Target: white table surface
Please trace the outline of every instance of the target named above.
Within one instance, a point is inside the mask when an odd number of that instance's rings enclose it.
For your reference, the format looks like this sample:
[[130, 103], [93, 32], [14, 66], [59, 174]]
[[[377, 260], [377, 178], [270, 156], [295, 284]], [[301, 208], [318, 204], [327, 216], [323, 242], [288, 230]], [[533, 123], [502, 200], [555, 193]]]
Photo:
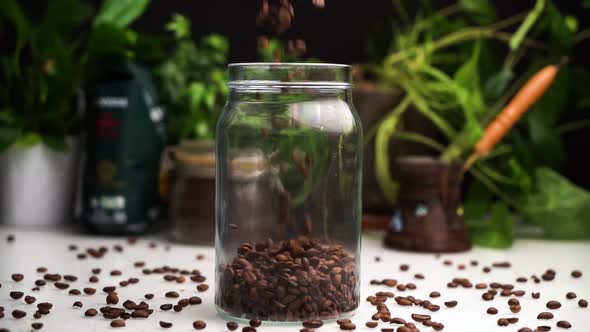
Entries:
[[[208, 323], [206, 331], [226, 331], [225, 320], [217, 315], [214, 305], [214, 248], [178, 245], [157, 238], [157, 248], [148, 248], [152, 239], [140, 239], [134, 246], [128, 245], [125, 238], [112, 238], [73, 234], [58, 230], [20, 229], [0, 225], [0, 306], [5, 307], [5, 317], [0, 320], [0, 328], [7, 328], [13, 331], [31, 331], [31, 322], [40, 321], [45, 325], [41, 331], [113, 331], [106, 319], [99, 315], [92, 318], [84, 317], [85, 309], [105, 306], [105, 295], [101, 288], [132, 277], [139, 277], [140, 283], [117, 289], [122, 302], [129, 298], [137, 302], [144, 300], [156, 311], [149, 319], [129, 319], [123, 331], [164, 331], [159, 325], [160, 320], [173, 322], [175, 326], [167, 331], [193, 331], [192, 322], [200, 318]], [[387, 303], [393, 317], [401, 317], [409, 321], [412, 313], [430, 314], [433, 320], [445, 323], [445, 331], [515, 331], [524, 326], [550, 325], [553, 331], [566, 331], [555, 326], [557, 320], [566, 320], [574, 325], [569, 331], [590, 332], [590, 308], [582, 309], [576, 303], [581, 297], [590, 300], [590, 242], [566, 242], [527, 240], [517, 240], [510, 250], [494, 250], [477, 248], [465, 253], [444, 255], [438, 259], [432, 254], [414, 254], [385, 249], [377, 236], [365, 235], [363, 239], [361, 305], [352, 319], [357, 326], [357, 331], [379, 331], [383, 327], [396, 327], [387, 323], [380, 323], [378, 328], [370, 329], [364, 326], [376, 309], [364, 299], [380, 290], [393, 292], [398, 295], [427, 299], [430, 291], [441, 291], [442, 297], [430, 301], [441, 305], [441, 311], [431, 313], [420, 307], [400, 307], [390, 298]], [[445, 286], [454, 277], [468, 278], [473, 282], [491, 282], [512, 283], [528, 293], [520, 299], [523, 311], [513, 315], [509, 310], [506, 297], [497, 296], [491, 303], [481, 300], [481, 290], [456, 288], [451, 290]], [[161, 275], [144, 276], [132, 263], [143, 260], [149, 268], [167, 265], [184, 269], [199, 269], [207, 278], [210, 289], [203, 293], [197, 292], [194, 282], [179, 284], [164, 281]], [[98, 292], [93, 296], [84, 295], [76, 296], [68, 295], [68, 290], [59, 290], [49, 284], [36, 293], [31, 291], [35, 281], [43, 276], [35, 271], [38, 266], [46, 266], [51, 273], [71, 274], [80, 278], [69, 288], [95, 287]], [[166, 291], [177, 290], [182, 298], [197, 295], [203, 299], [203, 304], [188, 307], [180, 313], [160, 311], [159, 306], [164, 303], [177, 303], [163, 297]], [[81, 249], [105, 245], [111, 249], [103, 259], [76, 260], [76, 252], [68, 251], [68, 244], [76, 244]], [[403, 283], [414, 282], [417, 286], [416, 290], [403, 292], [383, 286], [369, 286], [370, 279], [394, 278]], [[519, 276], [541, 275], [547, 268], [554, 268], [558, 272], [554, 281], [535, 284], [531, 281], [521, 284], [514, 281]], [[37, 303], [45, 301], [55, 304], [50, 314], [37, 321], [32, 317]], [[12, 300], [8, 293], [15, 289], [38, 298], [34, 305], [26, 305], [23, 300]], [[487, 275], [481, 271], [483, 266], [506, 260], [512, 262], [512, 269], [494, 269]], [[300, 326], [274, 326], [262, 325], [257, 331], [299, 331]], [[520, 319], [518, 323], [507, 327], [499, 327], [495, 324], [499, 317], [515, 317]], [[92, 268], [102, 268], [99, 284], [88, 283]], [[537, 314], [543, 311], [553, 311], [555, 318], [549, 321], [536, 320]], [[559, 310], [546, 310], [545, 303], [554, 299], [563, 303]], [[27, 311], [27, 318], [16, 320], [9, 314], [15, 309]], [[337, 324], [328, 322], [318, 331], [339, 331]], [[11, 273], [22, 273], [26, 277], [19, 284], [11, 280]], [[456, 308], [446, 308], [442, 302], [455, 299], [460, 302]], [[584, 274], [582, 278], [574, 279], [569, 275], [573, 269], [580, 269]], [[570, 291], [577, 292], [578, 300], [567, 300], [564, 295]], [[486, 314], [486, 309], [491, 306], [498, 308], [500, 312], [494, 316]], [[111, 278], [109, 270], [120, 269], [124, 275]], [[123, 245], [125, 250], [123, 254], [111, 250], [115, 244]], [[401, 272], [398, 266], [404, 262], [410, 265], [410, 271]], [[541, 298], [537, 300], [531, 298], [531, 291], [541, 291]], [[8, 234], [15, 234], [16, 241], [8, 244], [5, 239]], [[84, 308], [72, 308], [73, 301], [83, 301]], [[154, 299], [146, 301], [143, 297], [144, 293], [155, 293]], [[426, 280], [418, 280], [413, 277], [416, 272], [426, 275]], [[444, 259], [453, 260], [453, 266], [443, 266]], [[469, 266], [472, 259], [480, 262], [478, 267]], [[197, 261], [196, 254], [205, 254], [205, 260]], [[457, 264], [465, 264], [467, 269], [459, 271]], [[421, 331], [434, 331], [430, 328], [419, 327]], [[171, 244], [171, 250], [165, 251], [166, 244]], [[380, 263], [374, 260], [377, 255], [381, 257]]]

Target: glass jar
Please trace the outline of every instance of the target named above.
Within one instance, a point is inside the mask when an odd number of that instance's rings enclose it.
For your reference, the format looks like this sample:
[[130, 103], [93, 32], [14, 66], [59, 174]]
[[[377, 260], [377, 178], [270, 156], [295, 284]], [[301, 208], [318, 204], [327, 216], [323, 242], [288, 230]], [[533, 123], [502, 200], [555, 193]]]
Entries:
[[348, 65], [310, 64], [251, 63], [229, 65], [229, 100], [218, 122], [216, 144], [217, 171], [216, 177], [216, 306], [221, 313], [233, 317], [271, 321], [294, 322], [315, 318], [334, 319], [350, 315], [358, 307], [360, 266], [362, 131], [359, 118], [351, 103], [351, 69]]
[[169, 147], [166, 152], [168, 158], [173, 166], [173, 183], [170, 201], [170, 215], [173, 226], [173, 236], [175, 240], [183, 243], [201, 245], [213, 245], [215, 237], [215, 150], [214, 141], [210, 140], [192, 141], [182, 141], [178, 147]]

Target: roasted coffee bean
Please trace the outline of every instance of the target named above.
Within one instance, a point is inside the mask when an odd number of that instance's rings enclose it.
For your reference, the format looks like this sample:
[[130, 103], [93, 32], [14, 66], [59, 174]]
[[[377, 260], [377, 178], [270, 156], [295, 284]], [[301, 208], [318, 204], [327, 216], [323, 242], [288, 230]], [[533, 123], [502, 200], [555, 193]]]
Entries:
[[498, 311], [497, 309], [493, 307], [489, 307], [487, 310], [487, 313], [491, 315], [495, 315], [499, 312]]
[[137, 306], [137, 305], [134, 301], [127, 299], [129, 300], [124, 301], [122, 305], [123, 305], [123, 307], [129, 310], [132, 310], [136, 308]]
[[500, 293], [501, 296], [505, 297], [513, 295], [512, 291], [508, 289], [503, 289]]
[[424, 275], [419, 273], [418, 273], [414, 275], [414, 278], [422, 280], [425, 279]]
[[406, 298], [398, 296], [399, 297], [395, 297], [395, 301], [398, 302], [396, 303], [402, 306], [411, 306], [413, 303], [414, 302]]
[[83, 253], [78, 253], [76, 257], [80, 260], [83, 260], [87, 258], [87, 255]]
[[477, 283], [475, 286], [476, 289], [483, 289], [487, 288], [487, 284], [483, 283]]
[[135, 310], [145, 310], [149, 309], [149, 305], [146, 302], [142, 301], [140, 303], [136, 305]]
[[174, 311], [177, 312], [181, 312], [183, 309], [183, 307], [179, 305], [174, 305], [173, 308]]
[[200, 320], [196, 320], [198, 321], [193, 322], [193, 325], [194, 329], [199, 330], [205, 329], [207, 325], [204, 321]]
[[39, 287], [35, 287], [30, 290], [34, 291], [40, 291], [40, 288]]
[[490, 301], [494, 299], [494, 295], [491, 294], [487, 292], [482, 294], [482, 299], [486, 301]]
[[27, 315], [26, 312], [25, 312], [21, 310], [13, 310], [12, 312], [12, 316], [16, 319], [20, 319], [25, 317]]
[[546, 307], [549, 309], [553, 309], [551, 310], [557, 309], [561, 307], [561, 303], [557, 301], [553, 300], [547, 302]]
[[449, 266], [452, 265], [452, 261], [450, 260], [444, 260], [443, 263], [443, 265]]
[[417, 314], [413, 313], [415, 314], [411, 314], [411, 318], [415, 321], [419, 322], [423, 322], [431, 319], [431, 316], [429, 315]]
[[176, 280], [176, 276], [174, 275], [164, 275], [163, 278], [165, 281], [171, 282]]
[[543, 319], [547, 320], [555, 318], [554, 317], [554, 315], [550, 312], [541, 312], [537, 317], [537, 319]]
[[123, 273], [119, 270], [112, 270], [110, 273], [111, 276], [121, 276], [122, 274]]
[[96, 289], [94, 288], [88, 288], [88, 287], [83, 289], [83, 292], [88, 295], [94, 295], [96, 293]]
[[119, 281], [119, 285], [122, 287], [127, 287], [129, 284], [129, 282], [125, 280], [120, 282]]
[[511, 298], [510, 300], [509, 298], [508, 304], [509, 306], [518, 305], [520, 304], [519, 300], [515, 298]]
[[447, 287], [450, 288], [457, 288], [459, 285], [457, 283], [453, 282], [449, 282], [448, 284], [447, 282]]
[[355, 324], [351, 322], [352, 323], [345, 323], [340, 325], [340, 329], [343, 330], [354, 330], [356, 329], [356, 325]]
[[381, 332], [394, 332], [394, 328], [381, 328]]
[[38, 330], [42, 328], [43, 327], [43, 323], [32, 323], [31, 326], [34, 330]]
[[512, 294], [518, 297], [524, 296], [526, 292], [523, 290], [514, 290], [516, 291], [512, 291]]
[[521, 306], [518, 304], [514, 305], [513, 305], [509, 307], [511, 312], [513, 313], [517, 313], [521, 311]]
[[526, 283], [528, 279], [525, 277], [520, 277], [516, 279], [516, 282], [522, 283]]
[[93, 283], [97, 283], [99, 282], [99, 278], [95, 276], [91, 276], [89, 279], [89, 282]]
[[75, 276], [71, 275], [64, 275], [63, 279], [67, 281], [74, 282], [78, 280], [79, 279]]
[[75, 301], [72, 306], [75, 307], [82, 308], [83, 305], [82, 302], [78, 301]]
[[37, 304], [37, 308], [41, 310], [48, 311], [54, 306], [50, 303], [46, 302], [42, 302]]
[[98, 313], [96, 309], [92, 308], [89, 309], [85, 311], [85, 316], [89, 317], [93, 317], [97, 315]]
[[6, 241], [8, 243], [13, 243], [15, 240], [15, 235], [11, 234], [9, 234], [8, 236], [7, 234]]
[[491, 272], [491, 268], [489, 267], [485, 267], [481, 270], [485, 273], [489, 273]]
[[514, 324], [518, 322], [519, 320], [519, 318], [515, 317], [509, 317], [511, 318], [507, 318], [507, 319], [510, 324]]
[[382, 284], [389, 287], [394, 287], [398, 284], [397, 280], [391, 279], [385, 279], [381, 281], [381, 285]]
[[131, 277], [133, 278], [129, 278], [128, 281], [129, 284], [135, 284], [139, 283], [139, 279], [137, 278]]
[[46, 285], [46, 281], [44, 280], [38, 279], [40, 280], [36, 280], [35, 283], [35, 285], [40, 286], [44, 286]]
[[578, 302], [579, 307], [584, 308], [588, 307], [588, 301], [584, 299], [580, 299]]
[[492, 282], [491, 284], [490, 282], [490, 287], [494, 289], [497, 289], [502, 288], [502, 284], [497, 282]]
[[76, 296], [81, 294], [80, 290], [76, 289], [72, 289], [68, 292], [70, 295], [74, 295]]
[[115, 286], [107, 286], [102, 289], [104, 293], [110, 293], [115, 292], [116, 288]]
[[172, 323], [163, 321], [160, 321], [159, 324], [162, 328], [170, 328], [174, 325]]
[[177, 304], [182, 307], [183, 307], [183, 308], [188, 306], [189, 304], [189, 300], [187, 299], [183, 299], [179, 300]]
[[457, 301], [453, 300], [454, 301], [450, 301], [444, 302], [445, 306], [450, 307], [448, 308], [452, 308], [455, 307], [458, 303]]
[[369, 321], [371, 322], [366, 322], [365, 326], [369, 328], [374, 328], [378, 326], [378, 323], [377, 322], [373, 322]]
[[24, 279], [24, 275], [19, 273], [14, 273], [16, 274], [12, 274], [11, 277], [13, 281], [18, 282], [22, 281]]
[[42, 267], [39, 267], [35, 270], [39, 273], [45, 273], [49, 270], [45, 267], [41, 266]]
[[166, 311], [170, 310], [174, 307], [173, 306], [172, 304], [162, 304], [160, 307], [161, 310]]
[[541, 277], [542, 279], [546, 281], [550, 281], [554, 280], [555, 276], [556, 276], [556, 272], [554, 270], [550, 269], [548, 269]]
[[9, 294], [12, 299], [16, 300], [21, 299], [24, 295], [24, 293], [19, 291], [11, 291]]
[[145, 294], [144, 297], [149, 300], [153, 299], [154, 298], [154, 294], [148, 293], [149, 294]]
[[390, 322], [392, 323], [399, 324], [406, 324], [406, 322], [403, 318], [395, 317], [396, 318], [392, 318]]
[[115, 245], [114, 244], [113, 249], [116, 251], [120, 253], [121, 251], [122, 253], [124, 249], [123, 248], [121, 245]]
[[165, 294], [165, 297], [170, 298], [178, 298], [179, 296], [180, 295], [176, 292], [174, 291], [170, 291]]
[[540, 297], [540, 292], [532, 292], [532, 298], [537, 299], [541, 298]]
[[520, 329], [516, 332], [533, 332], [533, 330], [527, 327], [524, 327]]
[[339, 319], [335, 322], [339, 325], [350, 323], [353, 322], [349, 319]]
[[500, 326], [507, 326], [509, 325], [509, 321], [505, 318], [500, 318], [499, 320], [498, 318], [497, 325]]
[[414, 290], [418, 287], [413, 283], [407, 283], [406, 286], [406, 288], [412, 290]]
[[197, 296], [193, 296], [188, 299], [190, 305], [198, 305], [202, 303], [202, 299], [201, 298]]
[[574, 299], [578, 296], [573, 292], [569, 292], [566, 294], [566, 298], [569, 299]]
[[457, 266], [458, 270], [465, 270], [466, 268], [465, 264], [460, 264]]
[[60, 282], [56, 282], [55, 281], [54, 286], [59, 289], [64, 290], [70, 287], [70, 285], [66, 283]]
[[429, 296], [431, 298], [436, 298], [440, 297], [441, 294], [438, 292], [434, 291], [430, 293]]
[[131, 313], [131, 317], [134, 318], [148, 318], [150, 314], [149, 311], [145, 310], [141, 309], [143, 310], [135, 310]]
[[126, 325], [125, 321], [121, 319], [116, 319], [112, 321], [111, 320], [110, 326], [114, 328], [116, 328], [125, 327]]
[[117, 304], [119, 301], [119, 299], [117, 295], [113, 293], [109, 293], [106, 298], [106, 303], [109, 304]]
[[307, 328], [311, 328], [316, 329], [322, 327], [324, 323], [320, 320], [316, 319], [312, 320], [309, 320], [302, 322], [302, 325]]
[[538, 332], [546, 332], [551, 330], [551, 327], [549, 326], [538, 326], [536, 330]]
[[101, 270], [100, 268], [94, 268], [91, 270], [92, 274], [100, 274]]
[[36, 300], [36, 298], [32, 296], [28, 296], [27, 294], [24, 299], [25, 303], [29, 304], [33, 304]]
[[502, 261], [504, 262], [494, 262], [492, 265], [493, 267], [498, 268], [509, 268], [511, 267], [511, 263], [507, 261]]
[[250, 326], [246, 326], [242, 328], [242, 332], [256, 332], [258, 331], [254, 328]]
[[567, 321], [561, 320], [563, 321], [558, 321], [556, 325], [558, 327], [568, 329], [572, 327], [571, 323], [570, 323]]
[[231, 322], [227, 322], [226, 327], [229, 329], [227, 330], [233, 331], [237, 329], [238, 328], [238, 324], [236, 322], [230, 321]]
[[204, 292], [208, 290], [209, 288], [210, 287], [206, 284], [201, 284], [197, 286], [197, 290], [200, 292]]
[[578, 270], [575, 270], [571, 272], [571, 276], [574, 278], [579, 278], [583, 276], [582, 272]]
[[44, 277], [45, 280], [55, 282], [60, 281], [62, 278], [63, 277], [59, 274], [45, 274]]
[[399, 268], [400, 268], [401, 271], [408, 271], [410, 267], [409, 266], [408, 264], [401, 264]]

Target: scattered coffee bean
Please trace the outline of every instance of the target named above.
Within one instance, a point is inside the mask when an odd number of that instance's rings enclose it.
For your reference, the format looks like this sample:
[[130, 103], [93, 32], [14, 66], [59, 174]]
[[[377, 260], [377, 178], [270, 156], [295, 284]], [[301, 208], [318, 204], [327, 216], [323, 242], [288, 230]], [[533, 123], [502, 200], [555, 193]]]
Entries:
[[93, 283], [97, 283], [99, 282], [99, 278], [96, 276], [92, 276], [89, 278], [89, 282]]
[[566, 295], [566, 298], [569, 299], [575, 299], [577, 297], [576, 293], [572, 292], [568, 292]]
[[354, 323], [350, 322], [351, 323], [345, 323], [340, 325], [340, 329], [343, 330], [354, 330], [356, 329], [356, 325]]
[[408, 271], [410, 267], [409, 266], [408, 264], [401, 264], [399, 268], [402, 271]]
[[491, 307], [487, 309], [487, 313], [491, 315], [495, 315], [499, 312], [498, 311], [496, 308], [492, 307]]
[[122, 287], [127, 287], [129, 284], [129, 282], [125, 280], [120, 282], [119, 281], [119, 285]]
[[97, 311], [96, 309], [92, 308], [89, 309], [85, 311], [85, 316], [88, 317], [92, 317], [96, 316], [98, 312]]
[[39, 267], [35, 270], [39, 273], [45, 273], [49, 270], [45, 267], [41, 266]]
[[207, 325], [204, 321], [200, 320], [196, 320], [198, 321], [193, 322], [193, 325], [194, 329], [199, 330], [205, 329]]
[[202, 299], [200, 297], [194, 296], [188, 299], [190, 305], [198, 305], [202, 303]]
[[82, 260], [86, 259], [87, 257], [87, 255], [83, 253], [80, 253], [76, 255], [77, 259]]
[[555, 318], [554, 317], [554, 315], [550, 312], [541, 312], [537, 317], [537, 319], [543, 319], [547, 320]]
[[525, 277], [520, 277], [516, 279], [516, 282], [523, 283], [527, 282], [528, 279]]
[[489, 267], [485, 267], [481, 270], [485, 273], [489, 273], [491, 272], [491, 268]]
[[583, 276], [582, 272], [578, 270], [575, 270], [571, 272], [571, 276], [574, 278], [579, 278]]
[[584, 299], [580, 299], [578, 302], [579, 307], [584, 308], [588, 307], [588, 301]]
[[518, 304], [514, 305], [513, 305], [509, 307], [510, 311], [513, 313], [517, 313], [521, 311], [521, 306]]
[[176, 292], [174, 291], [170, 291], [165, 294], [165, 297], [170, 298], [178, 298], [179, 296], [180, 295]]
[[396, 318], [392, 318], [390, 322], [392, 323], [399, 324], [406, 324], [406, 322], [403, 318], [395, 317]]
[[125, 327], [126, 325], [125, 321], [121, 319], [116, 319], [112, 321], [111, 320], [110, 326], [114, 328], [118, 328]]
[[511, 318], [507, 318], [507, 319], [510, 324], [514, 324], [518, 322], [519, 320], [519, 318], [515, 317], [509, 317]]
[[82, 308], [83, 306], [82, 302], [80, 301], [76, 301], [73, 303], [73, 307], [75, 307]]
[[377, 322], [373, 322], [369, 321], [371, 322], [366, 322], [366, 327], [370, 328], [374, 328], [378, 326], [378, 323]]
[[532, 292], [532, 298], [537, 299], [541, 298], [540, 297], [540, 292]]
[[117, 304], [119, 301], [119, 299], [117, 295], [113, 293], [109, 293], [106, 298], [106, 303], [109, 304]]
[[129, 300], [124, 301], [124, 303], [122, 304], [124, 308], [129, 309], [127, 310], [132, 310], [136, 309], [137, 305], [134, 301], [127, 299]]
[[499, 320], [498, 318], [497, 325], [500, 326], [508, 326], [510, 324], [508, 320], [505, 318], [500, 318]]
[[552, 309], [552, 310], [560, 308], [561, 306], [560, 302], [553, 300], [547, 302], [546, 306], [548, 309]]
[[38, 279], [40, 280], [36, 280], [35, 283], [35, 285], [40, 286], [44, 286], [46, 285], [46, 281], [44, 280]]
[[24, 295], [24, 293], [19, 291], [11, 291], [9, 294], [12, 299], [16, 300], [21, 299]]
[[173, 305], [171, 304], [162, 304], [160, 307], [160, 309], [164, 311], [168, 311], [172, 309], [173, 307]]
[[508, 304], [509, 306], [518, 305], [520, 304], [519, 300], [515, 298], [511, 298], [510, 300], [509, 298]]
[[242, 328], [242, 332], [256, 332], [258, 331], [254, 328], [250, 326], [246, 326]]
[[551, 330], [551, 327], [549, 326], [538, 326], [536, 330], [536, 332], [546, 332]]
[[201, 292], [204, 292], [208, 290], [209, 288], [210, 287], [206, 284], [201, 284], [197, 286], [197, 290]]
[[83, 289], [83, 292], [88, 295], [94, 295], [96, 293], [96, 289], [94, 288], [90, 288], [88, 287]]
[[55, 281], [54, 286], [59, 289], [64, 290], [70, 287], [70, 285], [66, 283], [60, 282], [56, 282]]
[[43, 327], [43, 323], [32, 323], [31, 326], [34, 330], [38, 330], [42, 328]]
[[233, 331], [237, 329], [238, 328], [238, 324], [236, 322], [230, 321], [231, 322], [227, 322], [226, 327], [229, 329], [227, 330]]
[[55, 282], [60, 281], [62, 278], [63, 277], [59, 274], [45, 274], [43, 278], [48, 281]]
[[512, 291], [508, 289], [503, 289], [500, 293], [501, 296], [505, 297], [513, 295]]
[[450, 307], [448, 308], [453, 308], [459, 303], [455, 300], [451, 301], [444, 302], [445, 306]]
[[12, 316], [16, 319], [20, 319], [25, 317], [27, 313], [21, 310], [13, 310], [12, 312]]
[[8, 243], [13, 243], [15, 240], [15, 235], [11, 234], [9, 234], [8, 236], [7, 234], [6, 241]]
[[485, 283], [477, 283], [475, 286], [476, 289], [485, 289], [489, 286]]
[[119, 270], [112, 270], [110, 273], [111, 276], [121, 276], [122, 274], [123, 273]]
[[458, 270], [465, 270], [466, 268], [465, 264], [460, 264], [457, 266]]
[[12, 274], [11, 277], [13, 281], [18, 282], [22, 281], [24, 279], [24, 275], [19, 273], [14, 273], [16, 274]]
[[177, 312], [181, 312], [183, 309], [183, 307], [179, 305], [174, 305], [173, 308], [174, 311]]
[[315, 319], [313, 320], [309, 320], [302, 322], [302, 325], [306, 328], [311, 328], [316, 329], [322, 327], [324, 323], [320, 320], [319, 319]]
[[102, 289], [104, 293], [110, 293], [115, 292], [116, 288], [115, 286], [107, 286]]
[[163, 321], [160, 321], [159, 324], [162, 328], [170, 328], [174, 325], [172, 323]]
[[440, 297], [441, 294], [439, 292], [435, 291], [434, 291], [430, 293], [429, 296], [431, 298], [436, 298]]
[[498, 268], [509, 268], [511, 267], [511, 263], [507, 261], [502, 261], [504, 262], [494, 262], [492, 265], [493, 267]]
[[33, 304], [36, 300], [36, 298], [32, 296], [28, 296], [27, 294], [24, 299], [25, 303], [29, 304]]
[[423, 322], [431, 319], [431, 317], [430, 315], [416, 314], [411, 314], [411, 318], [415, 321], [419, 322]]
[[527, 327], [524, 327], [520, 329], [516, 332], [533, 332], [533, 330]]
[[425, 279], [424, 275], [419, 273], [418, 273], [414, 275], [414, 278], [422, 280]]
[[67, 281], [73, 282], [77, 281], [78, 278], [76, 276], [70, 275], [64, 275], [63, 279], [64, 278]]
[[549, 269], [540, 277], [545, 281], [551, 281], [555, 279], [556, 273], [553, 269]]
[[72, 289], [68, 292], [70, 295], [74, 295], [76, 296], [81, 294], [81, 291], [77, 289]]
[[567, 322], [569, 321], [565, 321], [561, 320], [563, 321], [558, 321], [556, 325], [558, 327], [568, 329], [572, 327], [571, 323]]
[[381, 332], [394, 332], [394, 328], [381, 328]]
[[482, 299], [486, 301], [490, 301], [494, 299], [494, 295], [490, 294], [492, 293], [487, 292], [482, 294]]
[[46, 302], [42, 302], [37, 304], [37, 307], [39, 310], [48, 311], [53, 307], [53, 304]]

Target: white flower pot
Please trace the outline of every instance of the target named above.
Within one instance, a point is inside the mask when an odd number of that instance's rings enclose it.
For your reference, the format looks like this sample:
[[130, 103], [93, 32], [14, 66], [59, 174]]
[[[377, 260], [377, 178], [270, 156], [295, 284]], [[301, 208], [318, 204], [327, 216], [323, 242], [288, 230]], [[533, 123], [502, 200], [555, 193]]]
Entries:
[[55, 151], [41, 144], [28, 148], [13, 147], [0, 153], [0, 224], [5, 224], [23, 226], [44, 226], [62, 224], [71, 220], [74, 210], [73, 204], [74, 200], [75, 184], [78, 176], [78, 138], [68, 138], [68, 149], [64, 151]]

